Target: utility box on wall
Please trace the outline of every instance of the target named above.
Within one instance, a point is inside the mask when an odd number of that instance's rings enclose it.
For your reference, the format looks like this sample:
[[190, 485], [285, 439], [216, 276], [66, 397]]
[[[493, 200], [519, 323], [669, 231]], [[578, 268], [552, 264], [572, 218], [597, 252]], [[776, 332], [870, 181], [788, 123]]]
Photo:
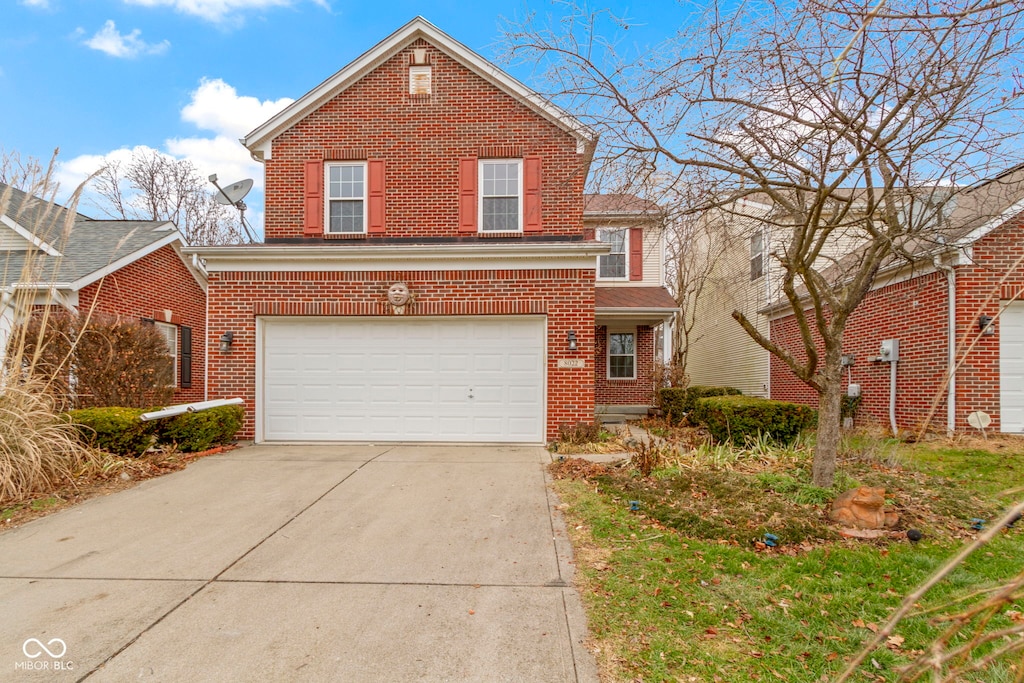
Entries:
[[879, 360], [883, 362], [895, 362], [899, 360], [899, 339], [890, 339], [881, 341]]

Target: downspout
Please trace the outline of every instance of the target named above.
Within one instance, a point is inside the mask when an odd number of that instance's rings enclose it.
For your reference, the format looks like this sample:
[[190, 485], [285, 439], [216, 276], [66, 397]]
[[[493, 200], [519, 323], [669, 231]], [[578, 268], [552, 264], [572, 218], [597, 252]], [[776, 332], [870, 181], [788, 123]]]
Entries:
[[956, 293], [956, 273], [953, 267], [942, 263], [940, 256], [936, 255], [933, 259], [934, 266], [945, 273], [947, 282], [948, 297], [947, 330], [947, 375], [948, 379], [947, 392], [947, 434], [951, 435], [955, 432], [956, 426], [956, 309], [955, 301]]
[[889, 416], [892, 433], [894, 437], [898, 437], [899, 433], [896, 418], [896, 405], [897, 391], [896, 387], [897, 377], [897, 361], [889, 361], [890, 369], [890, 385], [889, 408]]

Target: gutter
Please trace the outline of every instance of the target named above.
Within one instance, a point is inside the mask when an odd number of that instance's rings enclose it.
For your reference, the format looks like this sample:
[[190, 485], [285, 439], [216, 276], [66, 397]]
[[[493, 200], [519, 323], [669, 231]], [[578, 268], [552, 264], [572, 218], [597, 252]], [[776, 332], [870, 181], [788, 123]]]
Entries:
[[953, 267], [943, 263], [937, 254], [932, 261], [935, 267], [945, 273], [947, 281], [947, 297], [948, 301], [947, 324], [947, 424], [946, 428], [947, 434], [951, 436], [955, 431], [956, 425], [956, 296], [956, 273]]

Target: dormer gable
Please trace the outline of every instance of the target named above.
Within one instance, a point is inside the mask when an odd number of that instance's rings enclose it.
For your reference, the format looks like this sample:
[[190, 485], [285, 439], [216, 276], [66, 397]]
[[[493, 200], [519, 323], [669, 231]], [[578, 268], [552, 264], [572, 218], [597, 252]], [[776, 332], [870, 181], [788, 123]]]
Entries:
[[[578, 141], [577, 153], [591, 155], [596, 144], [597, 133], [584, 124], [438, 28], [422, 17], [418, 16], [294, 102], [240, 140], [257, 159], [272, 159], [274, 139], [320, 107], [346, 90], [383, 64], [418, 41], [431, 45], [570, 134]], [[409, 67], [409, 94], [416, 96], [430, 96], [432, 76], [424, 47], [416, 46]]]

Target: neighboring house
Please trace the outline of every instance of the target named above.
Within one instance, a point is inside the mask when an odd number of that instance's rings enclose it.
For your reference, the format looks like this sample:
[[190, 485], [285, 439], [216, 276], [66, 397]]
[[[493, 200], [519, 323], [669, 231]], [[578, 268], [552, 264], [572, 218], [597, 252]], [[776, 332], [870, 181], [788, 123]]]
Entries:
[[[1024, 434], [1024, 228], [1024, 168], [1020, 167], [955, 193], [938, 239], [911, 247], [912, 260], [889, 261], [878, 274], [874, 286], [847, 323], [842, 352], [854, 360], [843, 380], [859, 385], [862, 397], [857, 420], [890, 424], [890, 364], [879, 360], [883, 340], [899, 341], [893, 412], [898, 428], [919, 429], [932, 414], [928, 428], [955, 431], [969, 429], [967, 415], [982, 410], [993, 419], [989, 430]], [[770, 367], [770, 397], [816, 405], [817, 395], [778, 360], [755, 345], [750, 352], [760, 367]], [[803, 348], [789, 304], [776, 295], [761, 308], [773, 341], [798, 352]], [[726, 376], [710, 374], [703, 383], [728, 384]], [[951, 367], [955, 367], [949, 393], [942, 387]], [[731, 318], [733, 335], [746, 335]]]
[[612, 246], [609, 253], [598, 257], [595, 298], [596, 329], [595, 342], [595, 397], [599, 417], [606, 421], [645, 415], [653, 400], [652, 373], [656, 363], [667, 359], [667, 339], [671, 339], [671, 320], [677, 309], [676, 303], [665, 287], [664, 215], [657, 203], [631, 195], [586, 195], [583, 219], [587, 235]]
[[[3, 294], [7, 303], [16, 289], [34, 289], [36, 306], [52, 305], [85, 314], [92, 311], [153, 322], [165, 337], [174, 358], [175, 384], [174, 401], [178, 403], [202, 400], [205, 394], [205, 354], [201, 343], [206, 336], [206, 284], [203, 270], [182, 254], [182, 237], [171, 222], [157, 221], [96, 220], [0, 183], [0, 258], [3, 264]], [[10, 306], [5, 303], [0, 320], [0, 349], [4, 348], [14, 321]]]
[[746, 333], [732, 316], [733, 311], [739, 310], [765, 335], [769, 334], [769, 320], [758, 312], [780, 299], [778, 266], [769, 257], [771, 232], [758, 218], [770, 212], [770, 205], [748, 199], [742, 199], [716, 212], [708, 227], [692, 231], [694, 238], [685, 257], [692, 259], [686, 275], [690, 280], [681, 284], [694, 292], [687, 300], [696, 308], [692, 311], [684, 310], [680, 314], [692, 320], [692, 326], [683, 342], [686, 361], [686, 370], [691, 385], [722, 386], [736, 387], [746, 395], [768, 397], [770, 378], [769, 354]]
[[[584, 185], [597, 137], [591, 130], [426, 21], [417, 17], [248, 135], [241, 142], [266, 166], [266, 244], [192, 249], [204, 259], [209, 275], [209, 398], [244, 397], [248, 414], [242, 436], [264, 441], [543, 442], [557, 437], [559, 426], [594, 421], [597, 401], [633, 403], [648, 400], [639, 378], [654, 355], [649, 327], [664, 318], [664, 300], [647, 296], [661, 272], [648, 259], [661, 258], [635, 241], [632, 252], [587, 236], [584, 227]], [[601, 226], [629, 229], [640, 225], [633, 207], [615, 207]], [[620, 253], [606, 260], [610, 287], [595, 287], [599, 258], [618, 248]], [[595, 387], [595, 377], [623, 392]], [[603, 347], [614, 334], [612, 352]]]

